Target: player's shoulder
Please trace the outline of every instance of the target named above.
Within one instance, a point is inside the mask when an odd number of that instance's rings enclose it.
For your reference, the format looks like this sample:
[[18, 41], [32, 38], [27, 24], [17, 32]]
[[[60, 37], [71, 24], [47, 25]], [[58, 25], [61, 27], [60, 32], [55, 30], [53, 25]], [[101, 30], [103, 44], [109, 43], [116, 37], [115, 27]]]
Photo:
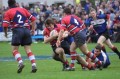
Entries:
[[100, 14], [96, 16], [99, 18], [107, 18], [108, 15], [106, 14]]
[[56, 25], [58, 28], [61, 27], [61, 24], [56, 24]]
[[45, 27], [43, 31], [43, 33], [46, 33], [51, 32]]
[[71, 15], [68, 15], [62, 18], [63, 20], [67, 20], [67, 19], [71, 18]]

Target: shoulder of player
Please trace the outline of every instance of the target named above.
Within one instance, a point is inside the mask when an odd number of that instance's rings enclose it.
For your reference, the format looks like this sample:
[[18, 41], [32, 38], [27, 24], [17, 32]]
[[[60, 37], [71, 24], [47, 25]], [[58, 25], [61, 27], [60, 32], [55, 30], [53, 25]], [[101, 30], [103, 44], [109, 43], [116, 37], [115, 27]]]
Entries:
[[10, 13], [16, 10], [18, 10], [22, 8], [20, 7], [15, 7], [17, 8], [12, 8], [8, 9], [5, 13]]
[[43, 33], [49, 33], [50, 31], [46, 28], [44, 28]]
[[106, 18], [110, 15], [104, 14], [101, 14], [97, 15], [97, 18]]
[[72, 15], [66, 15], [66, 16], [62, 18], [62, 20], [66, 20], [72, 17], [70, 16]]
[[61, 27], [61, 24], [56, 24], [57, 29], [58, 28]]

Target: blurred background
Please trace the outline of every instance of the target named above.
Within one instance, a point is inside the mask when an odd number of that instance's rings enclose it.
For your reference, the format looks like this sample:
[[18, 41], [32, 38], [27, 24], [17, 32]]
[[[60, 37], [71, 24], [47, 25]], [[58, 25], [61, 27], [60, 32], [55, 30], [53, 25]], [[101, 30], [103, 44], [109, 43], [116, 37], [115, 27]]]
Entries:
[[[43, 40], [43, 35], [42, 35], [44, 27], [44, 22], [48, 17], [52, 17], [56, 19], [59, 23], [62, 17], [62, 13], [64, 8], [67, 7], [71, 8], [72, 14], [74, 14], [78, 16], [84, 21], [89, 17], [89, 11], [91, 8], [95, 8], [98, 14], [109, 14], [110, 16], [111, 22], [111, 26], [112, 24], [117, 17], [120, 17], [120, 0], [16, 0], [18, 7], [22, 7], [27, 9], [27, 10], [32, 13], [31, 14], [37, 18], [36, 25], [36, 32], [34, 36], [32, 36], [33, 40], [33, 42], [37, 43], [37, 41], [42, 40]], [[9, 29], [8, 36], [9, 34], [8, 38], [5, 38], [3, 34], [3, 29], [1, 25], [2, 23], [2, 19], [4, 12], [8, 9], [10, 8], [8, 7], [7, 2], [9, 0], [0, 0], [0, 41], [10, 41], [11, 39], [11, 29]], [[120, 27], [119, 25], [117, 28], [118, 30], [119, 28], [119, 30], [115, 31], [111, 34], [111, 40], [114, 42], [120, 42], [120, 32], [119, 34]], [[87, 41], [90, 42], [96, 42], [97, 38], [97, 36], [90, 36], [92, 37], [88, 37]], [[120, 19], [118, 19], [118, 24], [120, 23]]]

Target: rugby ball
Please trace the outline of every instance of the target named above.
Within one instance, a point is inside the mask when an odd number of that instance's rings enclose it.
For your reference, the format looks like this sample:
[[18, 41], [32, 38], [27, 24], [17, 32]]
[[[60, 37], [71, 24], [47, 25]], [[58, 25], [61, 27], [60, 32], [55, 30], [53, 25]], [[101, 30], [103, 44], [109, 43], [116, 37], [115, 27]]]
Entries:
[[55, 30], [53, 30], [50, 32], [50, 36], [54, 36], [55, 35], [59, 33]]

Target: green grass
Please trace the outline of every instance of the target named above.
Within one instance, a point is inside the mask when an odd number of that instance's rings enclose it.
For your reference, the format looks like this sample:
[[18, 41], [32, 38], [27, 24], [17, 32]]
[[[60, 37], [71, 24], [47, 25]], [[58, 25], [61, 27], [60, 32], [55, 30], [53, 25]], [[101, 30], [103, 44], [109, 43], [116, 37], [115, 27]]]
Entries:
[[[61, 63], [57, 62], [52, 59], [36, 60], [38, 69], [37, 73], [30, 73], [31, 69], [31, 66], [30, 61], [24, 59], [25, 67], [22, 73], [20, 74], [18, 74], [16, 73], [17, 69], [17, 62], [15, 61], [0, 61], [0, 79], [119, 79], [120, 75], [120, 61], [117, 56], [118, 55], [110, 55], [111, 64], [107, 69], [103, 69], [101, 72], [100, 70], [92, 71], [86, 70], [88, 71], [83, 71], [80, 66], [81, 65], [76, 64], [76, 71], [61, 71], [62, 67]], [[41, 42], [40, 42], [36, 44], [32, 44], [32, 49], [33, 53], [37, 56], [50, 56], [52, 53], [52, 49], [51, 51], [50, 45], [46, 44], [44, 44]], [[9, 57], [13, 57], [11, 52], [11, 48], [10, 44], [7, 43], [9, 42], [0, 42], [0, 58]], [[22, 56], [26, 56], [26, 55], [23, 48], [21, 46], [19, 51], [21, 52]], [[91, 50], [95, 45], [96, 44], [88, 44], [88, 48]], [[120, 51], [120, 43], [114, 43], [118, 48]], [[108, 47], [107, 50], [108, 52], [112, 52]], [[77, 50], [78, 52], [80, 51], [78, 50]]]

